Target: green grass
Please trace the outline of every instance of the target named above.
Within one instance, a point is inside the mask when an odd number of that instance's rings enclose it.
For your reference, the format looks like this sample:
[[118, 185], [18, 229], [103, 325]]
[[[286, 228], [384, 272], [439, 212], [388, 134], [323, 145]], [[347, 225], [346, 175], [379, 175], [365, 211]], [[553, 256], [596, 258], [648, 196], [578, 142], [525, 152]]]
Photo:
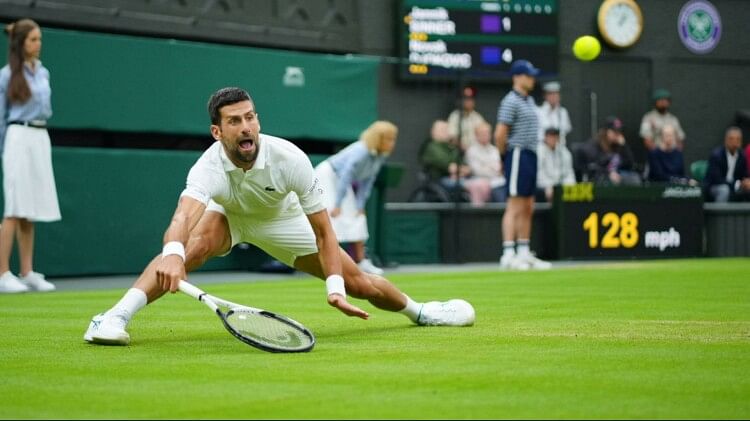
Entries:
[[128, 328], [133, 339], [129, 348], [86, 345], [81, 338], [91, 316], [111, 306], [123, 294], [122, 290], [0, 296], [0, 418], [457, 418], [692, 418], [733, 419], [750, 417], [750, 259], [697, 259], [621, 264], [525, 273], [488, 272], [403, 274], [392, 277], [393, 282], [417, 300], [463, 297], [474, 304], [477, 314], [476, 326], [468, 328], [425, 328], [412, 326], [403, 316], [373, 309], [368, 303], [354, 300], [372, 313], [369, 321], [347, 318], [325, 304], [323, 283], [311, 279], [240, 284], [210, 285], [206, 289], [219, 296], [280, 312], [299, 320], [316, 333], [317, 343], [311, 354], [269, 354], [243, 344], [227, 334], [207, 308], [183, 295], [170, 295], [139, 313]]

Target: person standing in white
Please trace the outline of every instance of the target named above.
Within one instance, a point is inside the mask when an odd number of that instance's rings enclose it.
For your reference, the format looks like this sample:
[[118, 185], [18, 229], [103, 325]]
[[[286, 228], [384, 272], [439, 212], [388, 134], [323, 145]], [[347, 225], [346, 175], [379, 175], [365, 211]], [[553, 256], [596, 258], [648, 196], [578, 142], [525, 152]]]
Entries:
[[538, 162], [537, 177], [537, 189], [541, 190], [544, 197], [547, 202], [552, 202], [554, 187], [560, 185], [571, 185], [576, 184], [572, 155], [566, 147], [559, 144], [559, 133], [558, 129], [550, 127], [545, 130], [545, 135], [544, 142], [538, 146], [537, 151]]
[[[9, 38], [9, 63], [0, 70], [0, 141], [2, 145], [4, 216], [0, 230], [0, 294], [30, 291], [51, 291], [55, 289], [55, 285], [45, 280], [44, 275], [33, 271], [34, 222], [53, 222], [61, 219], [51, 157], [51, 143], [46, 127], [46, 120], [51, 117], [51, 90], [48, 71], [39, 60], [42, 42], [41, 28], [31, 19], [22, 19], [7, 26], [5, 30]], [[20, 279], [10, 271], [10, 258], [17, 233], [20, 262]]]
[[365, 243], [369, 236], [365, 211], [365, 207], [379, 172], [395, 146], [398, 130], [394, 124], [386, 121], [375, 121], [363, 132], [358, 140], [322, 162], [315, 168], [315, 172], [324, 190], [323, 203], [329, 213], [334, 230], [340, 243], [351, 243], [353, 247], [353, 259], [364, 272], [380, 275], [384, 273], [383, 269], [375, 266], [365, 253]]
[[539, 129], [538, 138], [540, 146], [544, 142], [545, 130], [549, 128], [556, 128], [559, 132], [559, 144], [565, 147], [567, 135], [572, 131], [572, 126], [568, 111], [565, 107], [561, 105], [560, 83], [555, 81], [544, 83], [543, 87], [545, 100], [542, 105], [538, 107]]
[[257, 246], [279, 261], [325, 280], [328, 304], [347, 315], [367, 319], [370, 314], [346, 301], [347, 293], [356, 298], [366, 299], [377, 308], [401, 313], [418, 325], [445, 325], [460, 326], [473, 324], [475, 315], [473, 307], [464, 300], [418, 303], [409, 298], [383, 277], [362, 272], [345, 251], [340, 248], [327, 212], [320, 200], [324, 192], [307, 156], [289, 141], [260, 133], [260, 123], [254, 104], [247, 92], [238, 88], [223, 88], [212, 95], [207, 106], [211, 122], [210, 131], [216, 142], [206, 150], [189, 172], [186, 185], [164, 238], [163, 252], [153, 259], [132, 287], [114, 307], [93, 317], [83, 339], [89, 343], [127, 345], [131, 339], [125, 328], [135, 313], [167, 292], [177, 292], [179, 281], [187, 278], [187, 272], [196, 269], [211, 257], [225, 255], [238, 243], [247, 242]]

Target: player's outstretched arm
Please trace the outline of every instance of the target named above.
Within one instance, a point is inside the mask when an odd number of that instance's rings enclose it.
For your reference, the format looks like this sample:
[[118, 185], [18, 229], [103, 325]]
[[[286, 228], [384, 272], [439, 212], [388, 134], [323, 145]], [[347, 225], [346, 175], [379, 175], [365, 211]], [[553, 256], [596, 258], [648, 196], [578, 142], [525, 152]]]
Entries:
[[346, 299], [346, 294], [342, 275], [341, 251], [326, 210], [307, 215], [316, 236], [316, 240], [318, 248], [318, 257], [325, 277], [328, 294], [327, 300], [330, 305], [337, 308], [346, 315], [367, 319], [370, 315], [363, 310], [349, 303]]
[[157, 281], [163, 290], [168, 290], [173, 293], [178, 290], [179, 281], [186, 279], [185, 258], [184, 247], [188, 241], [190, 232], [196, 225], [200, 219], [206, 207], [202, 202], [187, 196], [182, 196], [180, 199], [170, 224], [164, 235], [164, 247], [161, 260], [157, 264], [156, 271]]

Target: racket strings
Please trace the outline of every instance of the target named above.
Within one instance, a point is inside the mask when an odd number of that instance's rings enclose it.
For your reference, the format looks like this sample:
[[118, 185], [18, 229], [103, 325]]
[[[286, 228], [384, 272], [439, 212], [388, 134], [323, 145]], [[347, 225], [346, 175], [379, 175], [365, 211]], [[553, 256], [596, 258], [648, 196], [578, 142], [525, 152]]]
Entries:
[[303, 331], [283, 321], [254, 311], [238, 308], [234, 308], [227, 314], [226, 319], [227, 323], [238, 333], [254, 341], [268, 345], [276, 348], [289, 349], [300, 349], [309, 346], [311, 340]]

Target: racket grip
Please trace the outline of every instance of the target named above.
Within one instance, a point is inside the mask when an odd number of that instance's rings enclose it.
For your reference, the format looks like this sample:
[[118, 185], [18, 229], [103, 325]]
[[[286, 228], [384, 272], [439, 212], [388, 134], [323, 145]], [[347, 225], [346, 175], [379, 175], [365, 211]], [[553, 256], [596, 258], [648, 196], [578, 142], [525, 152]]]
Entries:
[[200, 298], [205, 292], [199, 288], [183, 280], [180, 280], [179, 285], [179, 290], [184, 293], [200, 301]]

